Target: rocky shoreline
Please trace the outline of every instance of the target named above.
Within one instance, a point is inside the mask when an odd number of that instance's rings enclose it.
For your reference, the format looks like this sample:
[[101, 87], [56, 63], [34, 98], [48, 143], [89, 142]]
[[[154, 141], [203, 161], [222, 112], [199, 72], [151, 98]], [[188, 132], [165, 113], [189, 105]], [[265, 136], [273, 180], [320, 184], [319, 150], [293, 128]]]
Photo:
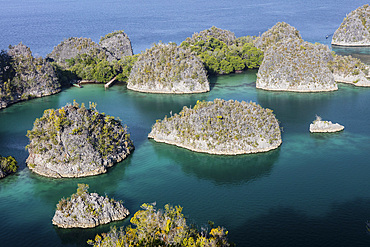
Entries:
[[178, 114], [177, 113], [169, 118], [166, 117], [162, 120], [157, 120], [148, 136], [156, 141], [178, 146], [197, 152], [222, 155], [232, 155], [265, 152], [276, 148], [280, 146], [282, 142], [279, 124], [271, 110], [262, 108], [262, 107], [252, 102], [248, 103], [235, 101], [232, 100], [228, 101], [216, 99], [212, 102], [198, 101], [196, 105], [191, 109], [186, 107]]
[[135, 149], [127, 131], [127, 127], [122, 126], [121, 122], [113, 117], [104, 114], [100, 114], [96, 109], [96, 105], [92, 103], [88, 109], [74, 101], [73, 105], [69, 104], [57, 110], [50, 109], [46, 110], [40, 119], [36, 119], [32, 130], [28, 131], [27, 135], [31, 142], [27, 147], [29, 152], [29, 156], [26, 161], [29, 168], [34, 172], [40, 175], [56, 178], [70, 178], [90, 176], [105, 173], [109, 167], [110, 167], [126, 158]]
[[337, 123], [333, 123], [330, 121], [324, 121], [320, 119], [322, 118], [317, 116], [315, 122], [314, 120], [312, 124], [311, 122], [309, 129], [311, 133], [325, 133], [338, 132], [343, 130], [344, 128], [345, 127]]
[[88, 185], [80, 184], [78, 186], [77, 192], [67, 199], [62, 198], [57, 205], [57, 209], [52, 220], [53, 225], [55, 225], [61, 228], [93, 228], [100, 225], [109, 223], [113, 221], [117, 221], [125, 219], [130, 214], [128, 210], [123, 206], [122, 202], [119, 202], [106, 196], [100, 196], [96, 193], [88, 193]]

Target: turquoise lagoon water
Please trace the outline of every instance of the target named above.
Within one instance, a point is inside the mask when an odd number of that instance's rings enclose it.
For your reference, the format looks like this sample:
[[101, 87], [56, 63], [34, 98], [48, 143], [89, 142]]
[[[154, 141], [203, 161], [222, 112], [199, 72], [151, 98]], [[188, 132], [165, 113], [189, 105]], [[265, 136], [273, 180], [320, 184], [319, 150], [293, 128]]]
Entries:
[[[121, 226], [128, 224], [127, 220], [91, 229], [63, 230], [52, 226], [51, 222], [56, 204], [61, 197], [67, 197], [76, 190], [77, 183], [89, 183], [91, 191], [106, 194], [124, 202], [131, 212], [137, 211], [143, 202], [156, 202], [159, 208], [168, 203], [183, 206], [185, 214], [191, 223], [202, 227], [210, 220], [229, 229], [230, 240], [241, 246], [370, 246], [370, 237], [366, 232], [365, 223], [370, 217], [369, 172], [370, 128], [368, 124], [369, 120], [370, 89], [350, 86], [340, 84], [337, 92], [313, 94], [305, 94], [261, 91], [255, 88], [256, 71], [212, 78], [212, 92], [196, 95], [150, 95], [127, 90], [125, 85], [117, 85], [105, 91], [102, 85], [87, 85], [82, 88], [70, 88], [57, 95], [19, 103], [0, 111], [0, 153], [15, 156], [20, 164], [19, 172], [0, 181], [0, 230], [1, 246], [23, 246], [27, 243], [36, 246], [80, 246], [97, 233], [107, 231], [111, 225]], [[76, 179], [49, 179], [31, 173], [25, 165], [27, 154], [24, 148], [28, 142], [25, 132], [32, 127], [34, 119], [41, 116], [45, 109], [61, 107], [75, 99], [79, 103], [97, 102], [99, 111], [121, 118], [129, 127], [136, 149], [130, 157], [112, 168], [105, 174], [93, 177]], [[148, 140], [147, 136], [155, 120], [181, 110], [184, 105], [191, 106], [198, 100], [212, 100], [216, 98], [232, 99], [257, 102], [263, 106], [273, 109], [283, 128], [283, 145], [276, 150], [261, 154], [233, 156], [219, 156], [195, 153], [181, 148]], [[307, 128], [316, 115], [342, 124], [346, 127], [343, 132], [332, 134], [310, 134]]]
[[[366, 233], [365, 222], [370, 219], [370, 160], [370, 88], [361, 88], [340, 84], [338, 92], [307, 94], [260, 91], [255, 88], [256, 70], [247, 73], [209, 78], [212, 83], [212, 92], [196, 95], [152, 95], [128, 91], [124, 85], [116, 85], [105, 92], [103, 85], [88, 85], [83, 88], [70, 88], [56, 95], [19, 103], [0, 111], [0, 155], [15, 155], [21, 167], [16, 174], [0, 180], [0, 246], [85, 246], [87, 240], [115, 225], [120, 226], [128, 224], [127, 220], [91, 229], [64, 230], [53, 227], [51, 222], [57, 201], [74, 193], [78, 183], [88, 183], [91, 190], [123, 200], [132, 214], [139, 209], [142, 203], [156, 201], [159, 208], [167, 203], [183, 206], [185, 214], [191, 223], [202, 227], [210, 220], [229, 229], [230, 240], [241, 246], [370, 246], [370, 236]], [[36, 55], [45, 56], [64, 39], [74, 36], [91, 38], [95, 41], [111, 31], [124, 29], [131, 39], [135, 54], [159, 41], [179, 43], [194, 33], [213, 26], [231, 30], [237, 35], [259, 35], [279, 21], [285, 21], [298, 29], [305, 40], [330, 44], [330, 39], [324, 38], [336, 30], [346, 14], [369, 1], [270, 0], [262, 1], [240, 0], [189, 1], [97, 0], [0, 0], [1, 8], [0, 23], [1, 29], [0, 50], [23, 41]], [[107, 174], [87, 178], [58, 180], [41, 177], [30, 172], [24, 163], [28, 154], [24, 147], [28, 144], [26, 133], [32, 126], [35, 118], [40, 117], [45, 109], [61, 107], [75, 99], [80, 103], [97, 102], [98, 110], [120, 118], [128, 126], [136, 148], [132, 155], [109, 170]], [[281, 147], [268, 153], [227, 157], [194, 153], [187, 150], [148, 140], [147, 136], [155, 120], [192, 105], [198, 100], [211, 100], [215, 98], [254, 101], [273, 110], [283, 127], [283, 143]], [[332, 134], [309, 134], [308, 129], [316, 114], [345, 126], [344, 132]], [[354, 49], [333, 48], [339, 54], [352, 54], [370, 64], [369, 49]]]

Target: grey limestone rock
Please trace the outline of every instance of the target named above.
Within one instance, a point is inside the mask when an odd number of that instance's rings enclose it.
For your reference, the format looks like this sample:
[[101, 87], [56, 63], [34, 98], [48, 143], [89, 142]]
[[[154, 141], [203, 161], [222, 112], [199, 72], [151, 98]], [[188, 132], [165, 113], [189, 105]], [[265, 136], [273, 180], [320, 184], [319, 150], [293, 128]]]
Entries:
[[351, 56], [343, 56], [335, 54], [334, 53], [334, 57], [333, 61], [329, 61], [328, 64], [329, 69], [331, 70], [334, 76], [335, 81], [338, 82], [351, 84], [356, 86], [365, 87], [370, 87], [370, 80], [368, 79], [369, 73], [369, 67], [363, 63], [358, 59]]
[[55, 47], [51, 53], [47, 55], [47, 59], [51, 60], [56, 62], [65, 68], [68, 68], [68, 59], [72, 59], [79, 56], [86, 54], [89, 56], [96, 57], [110, 61], [112, 61], [114, 58], [111, 53], [102, 48], [101, 46], [93, 41], [89, 38], [82, 38], [72, 37], [63, 41]]
[[345, 127], [337, 123], [333, 123], [330, 121], [323, 121], [320, 116], [316, 116], [316, 119], [310, 125], [309, 129], [311, 133], [318, 133], [335, 132], [342, 131], [344, 128]]
[[44, 59], [40, 57], [38, 58], [34, 58], [30, 49], [21, 43], [10, 47], [6, 54], [2, 54], [2, 59], [6, 59], [5, 64], [5, 68], [0, 69], [0, 70], [4, 72], [0, 78], [0, 109], [6, 107], [11, 104], [24, 100], [51, 95], [61, 91], [61, 86], [59, 82], [55, 71], [52, 65]]
[[289, 39], [271, 46], [267, 50], [264, 55], [264, 59], [259, 69], [257, 76], [256, 87], [261, 89], [279, 91], [312, 92], [333, 91], [338, 89], [337, 85], [334, 80], [334, 76], [327, 66], [328, 62], [333, 60], [332, 54], [327, 46], [320, 44], [314, 44], [297, 39]]
[[333, 35], [332, 40], [332, 45], [345, 46], [370, 46], [370, 6], [367, 4], [358, 8], [347, 15], [344, 19], [340, 26]]
[[68, 177], [82, 177], [96, 175], [107, 172], [107, 168], [124, 159], [133, 151], [134, 147], [126, 128], [121, 125], [121, 122], [113, 117], [99, 113], [93, 104], [88, 110], [83, 104], [81, 106], [75, 103], [56, 110], [52, 109], [46, 110], [41, 118], [35, 120], [33, 129], [29, 131], [27, 135], [31, 141], [28, 146], [29, 156], [26, 161], [29, 168], [34, 172], [44, 176], [57, 178]]
[[250, 153], [265, 152], [279, 147], [282, 142], [279, 124], [271, 109], [265, 109], [258, 105], [252, 102], [248, 103], [231, 100], [227, 101], [216, 98], [213, 102], [198, 102], [192, 109], [185, 107], [179, 114], [175, 114], [169, 118], [166, 117], [162, 120], [157, 120], [148, 136], [158, 142], [163, 142], [192, 150], [192, 151], [223, 155], [233, 155]]
[[123, 220], [129, 215], [129, 211], [124, 207], [122, 203], [107, 197], [100, 196], [96, 193], [87, 193], [88, 186], [83, 184], [79, 184], [79, 190], [69, 198], [66, 199], [62, 198], [57, 205], [57, 209], [51, 223], [61, 228], [91, 228], [114, 221]]
[[274, 45], [279, 42], [284, 41], [291, 39], [296, 40], [302, 40], [302, 38], [298, 30], [294, 27], [284, 22], [278, 22], [271, 28], [255, 39], [255, 45], [256, 47], [262, 49], [264, 52], [269, 46]]
[[13, 173], [15, 173], [18, 168], [17, 161], [12, 156], [4, 157], [0, 155], [0, 179], [5, 177]]
[[131, 72], [127, 84], [127, 88], [136, 91], [152, 93], [168, 93], [173, 94], [196, 93], [208, 92], [210, 88], [205, 69], [199, 58], [188, 49], [184, 49], [174, 44], [163, 44], [156, 44], [151, 48], [141, 53], [131, 70]]
[[108, 34], [101, 38], [99, 44], [104, 48], [110, 52], [117, 60], [121, 59], [125, 56], [132, 56], [133, 54], [131, 43], [131, 42], [128, 36], [122, 30], [120, 31], [116, 31], [112, 33]]

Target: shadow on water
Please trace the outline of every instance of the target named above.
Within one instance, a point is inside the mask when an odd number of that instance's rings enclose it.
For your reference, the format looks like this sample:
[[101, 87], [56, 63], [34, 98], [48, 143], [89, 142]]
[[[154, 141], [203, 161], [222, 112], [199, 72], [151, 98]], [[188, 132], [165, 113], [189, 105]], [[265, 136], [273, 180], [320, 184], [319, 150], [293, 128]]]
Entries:
[[175, 163], [180, 164], [182, 169], [186, 174], [195, 176], [200, 179], [209, 180], [218, 185], [233, 185], [246, 183], [262, 177], [267, 176], [271, 173], [274, 164], [279, 158], [280, 148], [265, 153], [228, 156], [213, 155], [193, 152], [186, 149], [162, 143], [156, 143], [151, 139], [154, 149], [158, 156], [170, 158]]
[[117, 200], [121, 200], [126, 201], [125, 198], [120, 198], [121, 196], [115, 194], [118, 186], [121, 180], [125, 178], [125, 174], [126, 170], [131, 164], [131, 158], [130, 156], [123, 161], [114, 165], [113, 167], [109, 168], [107, 173], [94, 176], [85, 177], [79, 178], [67, 178], [57, 179], [44, 177], [37, 174], [31, 172], [29, 176], [31, 178], [33, 186], [33, 192], [37, 197], [41, 198], [48, 203], [56, 203], [63, 197], [67, 198], [71, 196], [71, 194], [75, 193], [77, 189], [77, 185], [80, 183], [84, 183], [89, 185], [89, 191], [98, 193], [100, 195], [107, 195], [111, 198], [115, 198]]
[[315, 115], [320, 113], [320, 110], [324, 108], [331, 103], [331, 99], [339, 92], [306, 93], [280, 92], [276, 92], [268, 91], [257, 89], [257, 95], [258, 103], [263, 107], [272, 109], [277, 118], [282, 124], [284, 128], [289, 127], [289, 124], [294, 125], [299, 125], [298, 131], [302, 131], [307, 129], [307, 124], [311, 123], [315, 119]]
[[331, 246], [335, 247], [342, 246], [370, 246], [370, 237], [366, 230], [365, 223], [370, 217], [370, 198], [365, 199], [357, 199], [345, 203], [337, 204], [333, 204], [330, 212], [324, 216], [308, 216], [304, 213], [290, 208], [274, 208], [268, 213], [247, 221], [245, 224], [229, 230], [229, 237], [239, 246], [306, 246], [327, 247]]

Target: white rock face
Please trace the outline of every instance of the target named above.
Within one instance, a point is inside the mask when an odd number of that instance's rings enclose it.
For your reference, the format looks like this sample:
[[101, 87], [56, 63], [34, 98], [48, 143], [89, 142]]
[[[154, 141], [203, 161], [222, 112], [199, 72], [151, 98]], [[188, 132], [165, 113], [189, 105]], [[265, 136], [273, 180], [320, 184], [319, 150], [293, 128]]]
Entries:
[[310, 132], [313, 133], [320, 133], [331, 132], [335, 132], [342, 131], [344, 128], [345, 127], [337, 123], [333, 123], [330, 121], [322, 121], [321, 118], [318, 117], [314, 122], [310, 124]]
[[296, 39], [290, 39], [269, 47], [264, 55], [264, 59], [258, 71], [256, 83], [256, 88], [267, 90], [278, 91], [309, 92], [314, 92], [333, 91], [338, 89], [337, 85], [334, 80], [334, 76], [327, 66], [328, 61], [332, 60], [333, 58], [329, 49], [327, 46], [320, 44], [314, 44]]
[[152, 130], [148, 136], [156, 141], [178, 146], [197, 152], [222, 155], [233, 155], [264, 152], [278, 148], [282, 142], [280, 128], [278, 121], [270, 109], [266, 109], [252, 102], [248, 103], [243, 101], [241, 102], [231, 100], [227, 101], [216, 98], [213, 102], [198, 101], [196, 105], [192, 109], [185, 107], [179, 114], [175, 114], [170, 118], [159, 120], [152, 126]]
[[173, 44], [158, 44], [147, 50], [141, 54], [131, 70], [131, 71], [127, 84], [128, 89], [141, 92], [154, 93], [182, 94], [191, 93], [201, 93], [210, 91], [210, 88], [205, 69], [198, 57], [189, 50], [186, 50]]
[[92, 228], [102, 224], [106, 224], [112, 221], [122, 220], [129, 215], [129, 211], [124, 207], [122, 203], [106, 197], [100, 196], [96, 193], [84, 193], [80, 196], [76, 194], [72, 195], [71, 199], [69, 200], [62, 199], [60, 203], [57, 205], [57, 209], [51, 223], [61, 228]]
[[340, 26], [335, 32], [332, 39], [332, 45], [345, 46], [370, 46], [370, 6], [367, 4], [358, 8], [347, 15], [344, 19]]

